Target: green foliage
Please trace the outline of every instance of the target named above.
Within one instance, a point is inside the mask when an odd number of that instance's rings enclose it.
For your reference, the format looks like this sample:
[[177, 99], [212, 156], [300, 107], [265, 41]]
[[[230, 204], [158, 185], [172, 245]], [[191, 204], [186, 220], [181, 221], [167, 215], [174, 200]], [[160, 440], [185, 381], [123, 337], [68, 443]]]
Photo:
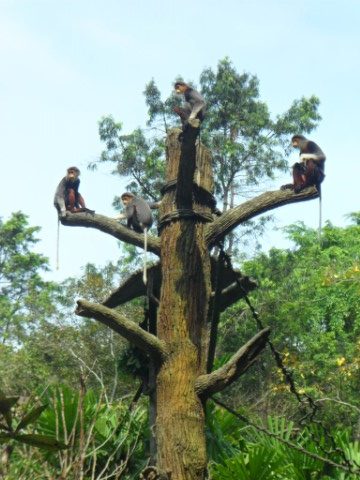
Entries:
[[[65, 444], [56, 440], [55, 435], [40, 435], [36, 433], [21, 433], [31, 425], [35, 424], [41, 415], [47, 408], [47, 404], [35, 406], [27, 411], [27, 407], [22, 413], [20, 407], [18, 408], [17, 417], [21, 411], [20, 420], [15, 419], [13, 412], [19, 400], [19, 397], [11, 397], [7, 396], [0, 390], [0, 443], [10, 443], [13, 441], [25, 444], [27, 444], [47, 450], [57, 451], [66, 448]], [[14, 425], [14, 419], [18, 424]]]
[[46, 445], [46, 438], [50, 437], [55, 438], [58, 443], [65, 442], [69, 447], [66, 451], [56, 453], [51, 450], [53, 445], [48, 442], [48, 452], [39, 452], [35, 457], [31, 448], [26, 448], [20, 451], [15, 452], [9, 472], [9, 480], [15, 479], [16, 475], [28, 475], [23, 478], [34, 478], [38, 471], [38, 466], [42, 465], [47, 472], [49, 478], [65, 478], [72, 480], [80, 479], [80, 471], [87, 478], [96, 478], [100, 480], [107, 478], [135, 478], [143, 467], [145, 463], [144, 448], [146, 440], [146, 416], [144, 407], [138, 407], [131, 411], [125, 403], [119, 402], [115, 404], [106, 402], [105, 392], [97, 394], [92, 390], [86, 390], [84, 384], [77, 392], [66, 387], [53, 388], [47, 391], [47, 401], [53, 406], [41, 415], [37, 425], [37, 434], [32, 439], [22, 438], [23, 442], [31, 446], [34, 439]]
[[[250, 295], [263, 323], [271, 327], [274, 343], [282, 353], [285, 364], [293, 373], [300, 393], [307, 393], [318, 399], [326, 398], [326, 405], [318, 412], [330, 425], [334, 423], [355, 428], [358, 420], [358, 411], [356, 407], [360, 385], [360, 309], [358, 300], [360, 289], [360, 269], [358, 253], [360, 248], [360, 226], [356, 224], [342, 229], [328, 224], [323, 229], [321, 246], [317, 238], [317, 232], [300, 223], [287, 228], [287, 233], [296, 245], [292, 250], [271, 249], [268, 254], [262, 254], [244, 264], [244, 271], [259, 282], [260, 287]], [[258, 411], [270, 400], [278, 413], [293, 413], [298, 407], [268, 351], [245, 377], [241, 385], [234, 386], [231, 393], [249, 404], [256, 398]], [[255, 322], [241, 301], [222, 316], [222, 333], [219, 349], [219, 355], [233, 351], [255, 331]], [[242, 323], [234, 322], [233, 318], [241, 314]]]
[[230, 193], [230, 189], [244, 193], [250, 185], [257, 185], [263, 177], [273, 178], [275, 170], [283, 170], [287, 168], [286, 158], [289, 148], [289, 134], [310, 132], [317, 124], [320, 119], [317, 109], [320, 101], [315, 97], [305, 98], [294, 101], [290, 109], [272, 121], [267, 105], [260, 100], [259, 81], [257, 77], [248, 73], [239, 74], [229, 59], [225, 58], [219, 61], [216, 72], [209, 68], [204, 70], [200, 77], [200, 82], [208, 107], [207, 119], [204, 124], [202, 136], [209, 147], [215, 159], [214, 163], [218, 192], [222, 197], [226, 209]]
[[[289, 136], [296, 133], [308, 133], [316, 126], [321, 117], [318, 113], [319, 100], [315, 96], [294, 101], [288, 110], [272, 120], [266, 103], [260, 100], [259, 81], [256, 76], [248, 73], [238, 73], [229, 59], [225, 58], [219, 61], [216, 72], [209, 68], [204, 69], [200, 76], [201, 91], [207, 103], [207, 116], [202, 128], [201, 140], [210, 147], [213, 155], [216, 180], [216, 193], [221, 198], [225, 210], [234, 200], [234, 196], [259, 183], [262, 178], [273, 177], [276, 170], [284, 170], [287, 166], [286, 158], [290, 147]], [[150, 135], [146, 135], [142, 129], [138, 128], [128, 135], [122, 135], [122, 122], [117, 122], [111, 117], [104, 117], [99, 124], [100, 139], [105, 143], [106, 149], [101, 156], [100, 162], [113, 162], [116, 167], [115, 173], [129, 177], [133, 180], [128, 187], [151, 198], [158, 198], [158, 191], [164, 176], [164, 147], [163, 132], [175, 125], [180, 126], [179, 119], [173, 111], [174, 106], [181, 104], [181, 97], [173, 93], [164, 101], [153, 78], [146, 86], [144, 93], [149, 116], [148, 125], [153, 127]], [[156, 131], [162, 132], [157, 136]]]
[[[122, 135], [122, 124], [115, 122], [112, 116], [108, 116], [101, 119], [99, 123], [99, 132], [100, 138], [106, 145], [106, 150], [102, 152], [100, 162], [110, 162], [115, 164], [115, 173], [123, 176], [130, 177], [131, 181], [126, 188], [136, 194], [140, 194], [154, 200], [158, 199], [158, 192], [163, 183], [164, 173], [164, 146], [163, 141], [156, 138], [148, 139], [142, 129], [138, 128], [130, 134], [126, 135]], [[115, 198], [114, 202], [114, 206], [119, 206], [119, 198]], [[89, 167], [96, 168], [96, 162]]]
[[[284, 418], [268, 417], [266, 427], [267, 433], [252, 427], [236, 428], [238, 421], [232, 416], [234, 434], [227, 438], [232, 447], [230, 454], [228, 446], [222, 449], [222, 455], [212, 459], [211, 466], [211, 472], [213, 480], [236, 479], [234, 478], [253, 480], [261, 479], [266, 480], [274, 479], [283, 480], [322, 480], [329, 479], [355, 480], [357, 474], [350, 473], [330, 465], [318, 458], [313, 458], [311, 454], [319, 457], [326, 458], [333, 462], [344, 464], [344, 459], [333, 447], [332, 443], [323, 433], [315, 432], [317, 426], [309, 427], [299, 430], [294, 428], [293, 422], [287, 422]], [[351, 442], [348, 431], [340, 430], [334, 432], [335, 447], [342, 449], [345, 453], [346, 458], [354, 470], [360, 454], [359, 442]], [[217, 429], [221, 438], [221, 432], [229, 432], [228, 419], [222, 420], [222, 415], [216, 415]], [[315, 436], [319, 438], [317, 442], [313, 440]]]
[[[78, 279], [69, 278], [59, 286], [38, 281], [43, 288], [34, 298], [33, 310], [28, 314], [20, 296], [15, 300], [20, 307], [17, 316], [11, 316], [12, 341], [0, 344], [0, 369], [2, 373], [0, 384], [5, 391], [18, 392], [26, 396], [40, 386], [62, 382], [77, 389], [79, 376], [84, 369], [91, 374], [87, 382], [88, 386], [99, 388], [103, 384], [107, 384], [110, 400], [127, 392], [129, 388], [129, 376], [119, 366], [119, 357], [127, 342], [107, 328], [91, 320], [79, 320], [74, 313], [75, 298], [85, 297], [94, 302], [102, 302], [120, 281], [119, 273], [117, 265], [108, 264], [100, 270], [90, 263], [84, 267], [84, 274]], [[133, 318], [142, 319], [144, 307], [130, 304], [122, 308], [123, 314]], [[8, 281], [6, 286], [9, 297], [2, 296], [3, 303], [12, 301], [12, 281], [16, 292], [18, 279], [16, 275]], [[35, 301], [42, 299], [45, 311], [35, 310]], [[10, 247], [3, 241], [4, 248], [9, 252]], [[54, 312], [51, 316], [45, 318], [45, 312]], [[20, 240], [16, 244], [19, 251], [21, 247]], [[31, 323], [37, 312], [36, 322]], [[27, 246], [31, 254], [31, 244]], [[47, 306], [45, 299], [51, 303]]]
[[31, 251], [38, 241], [36, 234], [40, 231], [40, 227], [29, 227], [27, 217], [21, 212], [13, 213], [9, 220], [5, 222], [0, 219], [0, 334], [3, 344], [8, 344], [12, 342], [20, 343], [24, 341], [34, 328], [47, 321], [56, 313], [55, 304], [58, 288], [53, 282], [45, 282], [40, 275], [40, 271], [48, 271], [48, 261], [43, 255]]

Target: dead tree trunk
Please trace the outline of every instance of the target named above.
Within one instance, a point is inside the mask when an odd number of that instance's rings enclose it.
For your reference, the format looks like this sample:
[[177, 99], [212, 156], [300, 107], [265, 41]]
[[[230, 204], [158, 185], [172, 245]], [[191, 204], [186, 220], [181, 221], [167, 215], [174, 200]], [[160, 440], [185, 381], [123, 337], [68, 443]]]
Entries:
[[[159, 370], [157, 381], [157, 414], [156, 429], [159, 469], [171, 473], [171, 480], [195, 480], [204, 478], [206, 463], [206, 455], [204, 429], [204, 413], [202, 403], [195, 390], [195, 384], [197, 377], [205, 372], [207, 348], [207, 313], [210, 294], [210, 258], [204, 235], [204, 219], [195, 217], [191, 218], [191, 210], [211, 215], [210, 208], [193, 203], [192, 184], [195, 168], [195, 138], [184, 137], [181, 150], [177, 138], [180, 131], [174, 130], [168, 138], [168, 151], [167, 182], [177, 179], [177, 187], [165, 194], [162, 204], [161, 217], [170, 218], [168, 223], [164, 225], [161, 234], [161, 249], [162, 283], [158, 321], [158, 338], [168, 344], [170, 354]], [[203, 150], [203, 157], [210, 161], [207, 151]], [[207, 176], [207, 186], [211, 185], [211, 176]], [[205, 179], [204, 172], [199, 172], [201, 179]]]
[[[140, 273], [134, 275], [115, 291], [101, 304], [94, 304], [84, 300], [78, 300], [77, 315], [93, 318], [110, 328], [134, 344], [150, 357], [153, 367], [153, 378], [155, 385], [156, 413], [155, 432], [157, 452], [157, 465], [146, 469], [140, 477], [145, 479], [204, 480], [206, 475], [206, 458], [204, 404], [209, 396], [222, 390], [235, 381], [255, 360], [266, 344], [269, 333], [268, 328], [261, 331], [240, 348], [227, 363], [214, 372], [207, 365], [209, 332], [207, 321], [210, 300], [219, 302], [217, 308], [220, 312], [243, 296], [245, 292], [256, 287], [253, 281], [223, 267], [222, 278], [214, 280], [217, 262], [210, 257], [210, 248], [242, 222], [262, 213], [285, 204], [317, 198], [316, 189], [308, 189], [295, 196], [291, 191], [269, 192], [232, 209], [215, 219], [211, 215], [213, 182], [210, 153], [203, 147], [195, 145], [198, 131], [190, 127], [184, 134], [182, 142], [177, 139], [181, 130], [175, 129], [168, 134], [167, 149], [167, 172], [159, 223], [160, 240], [149, 235], [149, 250], [160, 256], [161, 262], [149, 269], [151, 280], [160, 292], [156, 333], [144, 331], [140, 326], [126, 318], [115, 308], [137, 296], [146, 294], [146, 289], [142, 282]], [[112, 220], [103, 216], [79, 213], [67, 215], [61, 222], [66, 225], [97, 228], [119, 239], [138, 246], [143, 246], [143, 236], [132, 231]], [[214, 352], [214, 344], [211, 349], [211, 365]]]

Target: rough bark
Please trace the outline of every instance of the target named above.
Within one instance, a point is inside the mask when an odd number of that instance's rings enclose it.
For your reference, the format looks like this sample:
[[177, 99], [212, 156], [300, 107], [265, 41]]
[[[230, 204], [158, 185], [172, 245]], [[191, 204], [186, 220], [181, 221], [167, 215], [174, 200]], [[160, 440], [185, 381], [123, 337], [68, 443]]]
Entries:
[[251, 291], [257, 288], [257, 283], [253, 280], [246, 276], [244, 276], [239, 279], [240, 285], [236, 282], [235, 282], [222, 290], [219, 302], [219, 311], [222, 312], [239, 300], [243, 298]]
[[195, 388], [198, 395], [203, 399], [205, 399], [214, 394], [221, 391], [231, 384], [253, 364], [259, 354], [265, 346], [271, 330], [267, 328], [262, 330], [243, 346], [238, 351], [223, 367], [209, 374], [200, 376], [197, 380]]
[[116, 311], [99, 304], [95, 304], [84, 300], [78, 300], [77, 305], [76, 314], [83, 317], [92, 318], [107, 326], [128, 340], [139, 348], [145, 353], [151, 356], [155, 361], [160, 362], [164, 360], [167, 354], [167, 349], [165, 343], [160, 340], [154, 335], [147, 332], [135, 323], [129, 320]]
[[[144, 244], [144, 235], [137, 233], [121, 224], [117, 221], [108, 217], [98, 214], [80, 213], [73, 213], [67, 212], [67, 215], [60, 221], [64, 225], [74, 227], [82, 227], [93, 228], [109, 234], [121, 241], [143, 248]], [[159, 255], [160, 240], [148, 234], [148, 251]]]
[[[163, 471], [171, 471], [171, 480], [203, 480], [205, 475], [206, 457], [203, 407], [194, 387], [196, 378], [205, 371], [207, 344], [207, 312], [210, 293], [210, 258], [204, 239], [204, 223], [190, 219], [179, 219], [167, 224], [162, 231], [161, 245], [162, 282], [158, 320], [158, 337], [167, 344], [170, 353], [158, 372], [157, 381], [157, 412], [156, 431], [158, 454], [158, 467]], [[168, 138], [168, 149], [169, 153], [167, 175], [167, 179], [176, 178], [178, 170], [193, 175], [195, 168], [195, 147], [193, 138], [184, 137], [181, 154], [178, 141], [178, 131], [174, 130]], [[193, 208], [184, 192], [192, 181], [184, 175], [178, 185], [177, 192], [167, 192], [162, 202], [160, 214], [165, 215], [177, 208]], [[186, 169], [183, 165], [179, 168], [179, 163], [190, 162]]]
[[310, 187], [297, 194], [290, 190], [281, 190], [263, 193], [261, 195], [225, 212], [206, 228], [206, 241], [209, 246], [213, 245], [223, 238], [240, 224], [265, 212], [288, 204], [314, 199], [319, 197], [318, 193], [315, 187]]
[[[136, 298], [147, 295], [148, 290], [148, 286], [143, 283], [143, 268], [133, 274], [124, 281], [118, 288], [113, 291], [103, 303], [103, 305], [112, 308], [116, 307]], [[148, 285], [150, 282], [153, 286], [153, 293], [157, 298], [161, 283], [161, 270], [160, 263], [147, 268]]]

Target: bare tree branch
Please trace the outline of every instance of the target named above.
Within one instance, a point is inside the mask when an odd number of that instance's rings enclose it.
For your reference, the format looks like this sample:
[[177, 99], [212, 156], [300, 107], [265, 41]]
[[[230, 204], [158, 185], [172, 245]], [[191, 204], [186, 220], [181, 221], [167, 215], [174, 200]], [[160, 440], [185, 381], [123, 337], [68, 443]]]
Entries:
[[[113, 308], [125, 303], [135, 298], [146, 295], [148, 290], [147, 285], [144, 284], [143, 279], [143, 269], [137, 271], [127, 278], [117, 289], [113, 290], [106, 300], [102, 302], [106, 307]], [[147, 268], [147, 273], [148, 279], [152, 278], [157, 289], [160, 289], [161, 279], [161, 273], [160, 262]]]
[[259, 332], [249, 341], [242, 347], [238, 351], [226, 364], [217, 370], [206, 375], [201, 375], [196, 381], [195, 388], [198, 395], [204, 400], [215, 393], [222, 391], [225, 388], [230, 385], [254, 363], [261, 350], [263, 350], [270, 333], [270, 328], [265, 328]]
[[[139, 234], [121, 224], [117, 221], [108, 217], [99, 214], [79, 213], [71, 213], [67, 212], [67, 216], [60, 220], [63, 225], [75, 227], [82, 227], [93, 228], [109, 234], [121, 241], [143, 248], [144, 244], [144, 234]], [[160, 240], [148, 234], [147, 244], [148, 242], [148, 250], [158, 255], [160, 254]]]
[[78, 300], [77, 305], [76, 314], [83, 317], [92, 318], [107, 326], [128, 340], [154, 359], [156, 361], [163, 361], [167, 355], [167, 351], [164, 342], [160, 341], [156, 336], [147, 332], [135, 323], [129, 320], [116, 311], [99, 304], [95, 304], [84, 300]]
[[[224, 311], [229, 306], [257, 287], [257, 285], [254, 280], [246, 276], [241, 275], [240, 271], [232, 270], [225, 266], [222, 276], [220, 280], [222, 288], [220, 302], [220, 311]], [[135, 272], [131, 275], [102, 302], [103, 305], [110, 308], [114, 308], [131, 300], [148, 294], [148, 286], [144, 285], [142, 278], [143, 276], [143, 271], [142, 269]], [[161, 266], [159, 262], [147, 268], [149, 283], [151, 277], [156, 296], [160, 289], [161, 283]], [[211, 257], [211, 275], [212, 287], [214, 290], [217, 279], [216, 277], [217, 265], [217, 258]], [[240, 281], [241, 287], [235, 282], [236, 278]]]
[[206, 241], [209, 246], [213, 245], [220, 240], [240, 224], [265, 212], [279, 207], [285, 205], [314, 199], [319, 197], [318, 193], [315, 187], [311, 187], [301, 191], [300, 193], [294, 194], [292, 190], [281, 190], [266, 192], [240, 205], [225, 212], [213, 222], [207, 226], [206, 233]]

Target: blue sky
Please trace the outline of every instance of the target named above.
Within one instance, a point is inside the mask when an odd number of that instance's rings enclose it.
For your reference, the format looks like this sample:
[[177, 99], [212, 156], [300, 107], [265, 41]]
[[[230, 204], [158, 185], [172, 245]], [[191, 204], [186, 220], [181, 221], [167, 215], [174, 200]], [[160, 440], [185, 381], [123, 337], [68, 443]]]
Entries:
[[[311, 138], [319, 143], [327, 155], [326, 178], [323, 187], [323, 218], [339, 225], [346, 225], [345, 214], [359, 209], [358, 199], [360, 170], [358, 158], [360, 99], [360, 2], [356, 0], [319, 0], [303, 1], [281, 0], [166, 1], [76, 0], [0, 0], [0, 148], [1, 170], [0, 215], [4, 221], [15, 211], [21, 210], [29, 216], [31, 225], [41, 225], [39, 250], [49, 257], [53, 272], [48, 276], [56, 281], [78, 273], [88, 261], [101, 265], [118, 257], [117, 240], [91, 229], [61, 228], [61, 262], [59, 272], [55, 271], [57, 216], [52, 204], [54, 190], [69, 165], [75, 164], [82, 170], [81, 191], [89, 207], [104, 215], [113, 216], [112, 199], [123, 191], [123, 182], [110, 174], [110, 165], [95, 172], [86, 171], [87, 163], [97, 159], [102, 149], [97, 130], [100, 116], [110, 114], [124, 123], [124, 132], [146, 124], [146, 108], [142, 93], [147, 82], [154, 77], [165, 98], [171, 91], [173, 79], [179, 74], [196, 83], [205, 66], [215, 69], [219, 60], [228, 55], [239, 72], [246, 71], [259, 77], [261, 98], [275, 115], [286, 110], [294, 99], [315, 94], [321, 99], [320, 112], [323, 119]], [[318, 227], [318, 202], [306, 202], [281, 208], [275, 212], [277, 227], [302, 220], [312, 227]], [[264, 247], [287, 245], [279, 234], [270, 232], [264, 236]], [[296, 159], [295, 152], [289, 160], [291, 165]], [[279, 178], [272, 188], [284, 182]]]

